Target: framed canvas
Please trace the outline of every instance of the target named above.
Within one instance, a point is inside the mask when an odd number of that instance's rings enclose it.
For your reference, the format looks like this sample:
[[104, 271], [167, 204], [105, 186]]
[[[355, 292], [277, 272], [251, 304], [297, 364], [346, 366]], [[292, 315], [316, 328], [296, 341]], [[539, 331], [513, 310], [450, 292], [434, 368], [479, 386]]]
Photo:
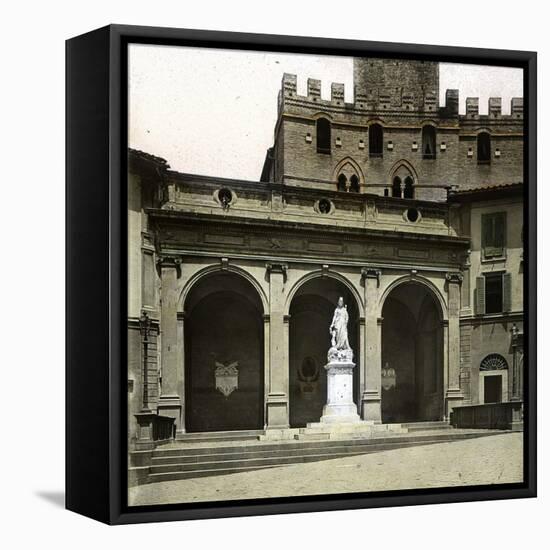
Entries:
[[111, 524], [526, 497], [536, 496], [536, 53], [528, 52], [110, 25], [67, 41], [67, 257], [66, 472], [68, 509]]

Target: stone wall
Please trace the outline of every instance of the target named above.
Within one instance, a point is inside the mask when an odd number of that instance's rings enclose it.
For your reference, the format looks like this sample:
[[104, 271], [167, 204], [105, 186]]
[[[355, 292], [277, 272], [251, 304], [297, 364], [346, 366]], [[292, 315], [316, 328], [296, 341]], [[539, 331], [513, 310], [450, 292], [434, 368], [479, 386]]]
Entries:
[[[391, 183], [396, 167], [405, 162], [415, 182], [415, 198], [430, 200], [446, 200], [446, 187], [466, 188], [523, 181], [523, 98], [513, 98], [510, 114], [502, 115], [501, 98], [490, 98], [488, 115], [479, 115], [478, 98], [467, 98], [467, 111], [465, 115], [458, 114], [459, 90], [447, 90], [445, 104], [439, 107], [439, 72], [437, 63], [386, 60], [356, 59], [354, 67], [355, 93], [354, 103], [345, 103], [343, 85], [334, 83], [331, 87], [331, 100], [321, 98], [321, 81], [308, 79], [307, 96], [297, 95], [296, 75], [284, 74], [279, 100], [273, 155], [277, 159], [274, 180], [297, 186], [336, 190], [339, 170], [347, 158], [354, 165], [362, 185], [361, 191], [382, 195]], [[331, 145], [329, 153], [317, 151], [316, 120], [326, 118], [331, 123]], [[374, 123], [380, 124], [384, 131], [382, 158], [369, 155], [369, 127]], [[436, 128], [435, 150], [436, 158], [422, 158], [422, 128], [427, 125]], [[489, 163], [477, 163], [477, 134], [485, 131], [491, 135], [491, 158]]]

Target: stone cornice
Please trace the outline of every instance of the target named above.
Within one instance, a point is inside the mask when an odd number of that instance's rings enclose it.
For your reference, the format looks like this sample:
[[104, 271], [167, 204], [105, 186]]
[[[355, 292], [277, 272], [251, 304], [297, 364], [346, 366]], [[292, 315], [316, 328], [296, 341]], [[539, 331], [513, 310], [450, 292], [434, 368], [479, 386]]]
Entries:
[[271, 233], [275, 230], [290, 231], [294, 236], [301, 232], [305, 235], [318, 236], [336, 235], [339, 239], [343, 237], [351, 239], [357, 237], [363, 239], [369, 238], [390, 240], [394, 243], [411, 242], [422, 242], [425, 247], [436, 243], [462, 247], [470, 245], [470, 239], [465, 237], [457, 237], [444, 234], [439, 234], [380, 229], [356, 226], [341, 226], [303, 222], [298, 224], [294, 221], [239, 217], [235, 215], [231, 216], [221, 216], [217, 214], [194, 213], [173, 210], [153, 209], [147, 209], [148, 215], [157, 222], [175, 223], [184, 221], [188, 224], [194, 224], [206, 226], [213, 225], [219, 228], [223, 226], [234, 226], [236, 230], [253, 231], [266, 231]]

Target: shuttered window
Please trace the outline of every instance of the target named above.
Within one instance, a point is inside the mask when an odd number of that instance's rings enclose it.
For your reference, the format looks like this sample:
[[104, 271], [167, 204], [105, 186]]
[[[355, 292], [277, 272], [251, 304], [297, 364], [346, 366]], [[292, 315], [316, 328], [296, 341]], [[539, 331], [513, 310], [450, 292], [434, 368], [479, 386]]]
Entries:
[[478, 315], [489, 314], [493, 314], [511, 311], [512, 307], [511, 298], [512, 300], [512, 282], [510, 273], [492, 273], [482, 276], [476, 277], [475, 300], [475, 313]]
[[503, 311], [503, 281], [502, 274], [498, 274], [494, 275], [487, 275], [485, 278], [485, 313], [491, 314], [492, 313], [499, 313]]
[[481, 276], [476, 277], [476, 287], [474, 290], [475, 308], [475, 312], [477, 315], [481, 315], [485, 313], [485, 277]]
[[502, 277], [503, 277], [503, 311], [508, 312], [512, 310], [512, 284], [511, 286], [512, 280], [511, 281], [512, 276], [511, 273], [504, 273]]
[[495, 213], [483, 214], [481, 218], [482, 232], [481, 241], [484, 260], [496, 257], [502, 257], [505, 255], [506, 239], [506, 212], [497, 212]]

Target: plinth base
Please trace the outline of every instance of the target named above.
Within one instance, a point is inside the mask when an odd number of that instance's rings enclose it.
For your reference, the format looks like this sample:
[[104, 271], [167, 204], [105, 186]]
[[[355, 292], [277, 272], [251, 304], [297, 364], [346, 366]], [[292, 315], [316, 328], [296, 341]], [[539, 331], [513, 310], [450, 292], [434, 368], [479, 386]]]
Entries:
[[[355, 364], [350, 360], [342, 360], [344, 357], [337, 357], [341, 360], [332, 360], [324, 367], [327, 371], [327, 403], [324, 407], [322, 416], [320, 422], [324, 424], [337, 424], [342, 423], [349, 424], [361, 421], [356, 405], [353, 400], [353, 371]], [[329, 357], [336, 356], [336, 352], [331, 349], [329, 352]]]
[[327, 424], [334, 424], [343, 423], [347, 424], [351, 423], [362, 422], [357, 412], [357, 407], [353, 404], [331, 405], [325, 405], [323, 409], [323, 414], [320, 419], [320, 423]]

